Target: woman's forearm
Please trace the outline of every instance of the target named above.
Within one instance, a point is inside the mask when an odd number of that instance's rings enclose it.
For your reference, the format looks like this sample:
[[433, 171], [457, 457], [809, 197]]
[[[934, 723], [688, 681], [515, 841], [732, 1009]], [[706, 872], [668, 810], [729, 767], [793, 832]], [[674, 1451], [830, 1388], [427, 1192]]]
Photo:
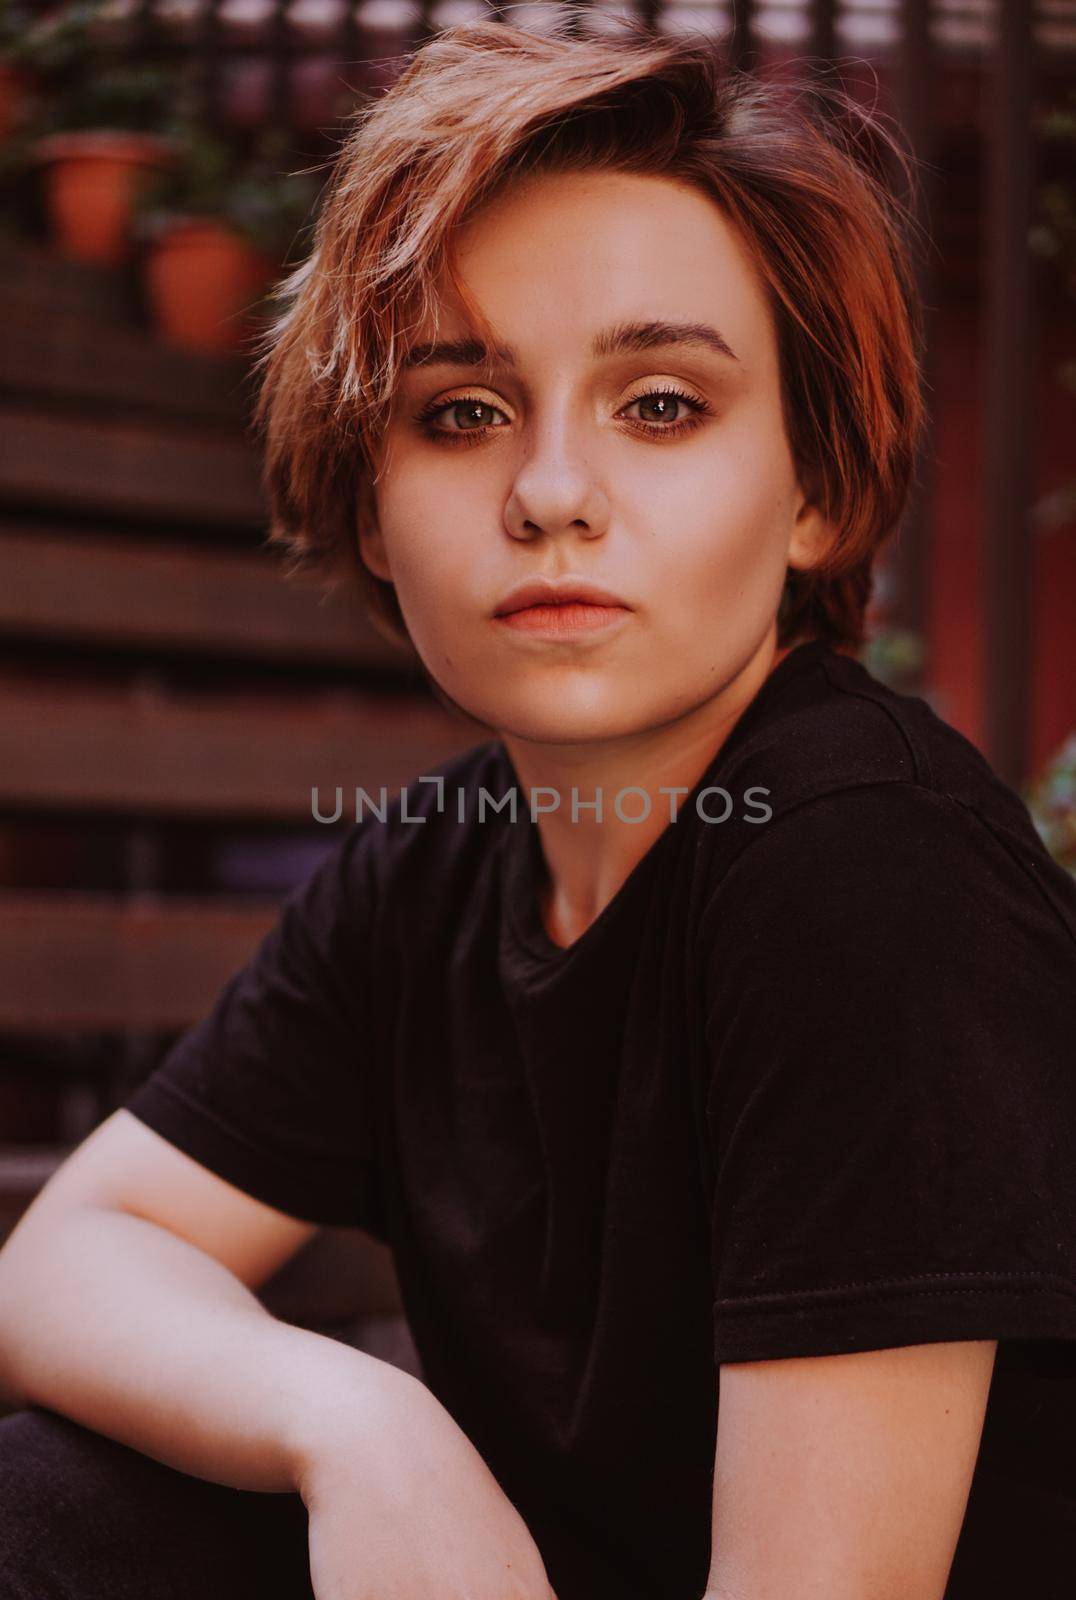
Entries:
[[15, 1232], [0, 1254], [0, 1391], [9, 1403], [48, 1407], [182, 1471], [239, 1489], [293, 1491], [318, 1443], [345, 1429], [361, 1438], [364, 1411], [373, 1417], [378, 1393], [387, 1384], [416, 1382], [406, 1375], [333, 1339], [277, 1321], [230, 1271], [209, 1255], [156, 1224], [119, 1210], [85, 1205], [44, 1227]]

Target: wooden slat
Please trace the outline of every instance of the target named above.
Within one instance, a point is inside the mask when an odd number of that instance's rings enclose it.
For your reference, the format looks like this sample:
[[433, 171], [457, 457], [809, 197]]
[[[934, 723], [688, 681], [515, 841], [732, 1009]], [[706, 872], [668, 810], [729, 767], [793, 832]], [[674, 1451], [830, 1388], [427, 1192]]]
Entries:
[[[47, 1145], [0, 1145], [0, 1243], [6, 1238], [38, 1191], [52, 1174], [67, 1152], [66, 1147]], [[0, 1416], [4, 1410], [0, 1404]]]
[[148, 334], [132, 328], [101, 327], [83, 315], [43, 310], [35, 315], [5, 314], [0, 342], [0, 386], [15, 392], [98, 405], [103, 404], [216, 421], [242, 428], [247, 413], [246, 364], [171, 348]]
[[257, 451], [250, 439], [206, 427], [182, 426], [174, 421], [154, 425], [123, 421], [94, 421], [30, 412], [9, 403], [0, 407], [0, 501], [93, 513], [118, 514], [255, 527], [265, 520]]
[[206, 1011], [229, 977], [243, 964], [278, 915], [276, 902], [227, 904], [185, 898], [121, 902], [105, 896], [52, 892], [0, 894], [0, 1026], [25, 1032], [136, 1028], [164, 1030], [185, 1027]]
[[0, 525], [0, 631], [19, 637], [168, 651], [205, 652], [223, 656], [391, 667], [414, 663], [414, 653], [395, 647], [370, 625], [355, 584], [324, 598], [315, 586], [284, 578], [280, 561], [268, 551], [242, 552], [172, 543], [165, 545], [106, 535], [72, 535], [61, 530]]
[[27, 1202], [44, 1184], [60, 1164], [68, 1152], [65, 1146], [29, 1144], [23, 1145], [0, 1145], [0, 1204], [12, 1202]]
[[442, 761], [489, 736], [489, 732], [414, 697], [334, 691], [173, 694], [155, 690], [44, 683], [11, 675], [0, 677], [0, 803], [11, 808], [112, 811], [174, 817], [243, 817], [259, 820], [311, 821], [313, 786], [319, 789], [319, 810], [331, 812], [336, 785], [343, 786], [345, 818], [354, 818], [354, 786], [364, 786], [375, 798], [384, 784], [391, 800], [400, 788]]
[[55, 249], [24, 239], [7, 239], [0, 246], [0, 306], [7, 322], [26, 316], [79, 315], [93, 319], [98, 326], [107, 323], [117, 327], [129, 322], [137, 309], [130, 275], [113, 267], [79, 261], [61, 256]]

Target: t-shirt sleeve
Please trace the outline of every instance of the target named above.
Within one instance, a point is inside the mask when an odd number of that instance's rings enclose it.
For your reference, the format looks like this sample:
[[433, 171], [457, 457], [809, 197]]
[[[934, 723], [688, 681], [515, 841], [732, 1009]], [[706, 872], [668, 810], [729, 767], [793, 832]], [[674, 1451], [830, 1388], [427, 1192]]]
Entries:
[[[762, 825], [712, 893], [703, 918], [706, 983], [707, 1142], [713, 1180], [714, 1333], [717, 1362], [807, 1356], [967, 1338], [1076, 1342], [1076, 947], [1072, 928], [1034, 881], [1038, 871], [972, 808], [915, 784], [872, 784], [811, 800]], [[1076, 1345], [1049, 1345], [1040, 1354], [1076, 1361]]]
[[292, 1216], [320, 1224], [358, 1225], [383, 1238], [384, 1223], [375, 1134], [375, 1030], [371, 1011], [376, 841], [369, 820], [350, 829], [299, 887], [285, 897], [276, 920], [244, 966], [229, 980], [206, 1015], [178, 1040], [154, 1072], [126, 1102], [126, 1109], [190, 1156], [241, 1190]]

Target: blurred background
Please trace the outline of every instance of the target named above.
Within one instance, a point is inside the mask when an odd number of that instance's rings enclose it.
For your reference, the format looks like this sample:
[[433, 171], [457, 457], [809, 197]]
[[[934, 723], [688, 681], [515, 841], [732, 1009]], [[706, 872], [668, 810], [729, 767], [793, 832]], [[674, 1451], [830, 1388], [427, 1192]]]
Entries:
[[[432, 29], [489, 13], [540, 30], [558, 5], [488, 6], [462, 0], [97, 0], [61, 5], [0, 1], [0, 1237], [67, 1150], [110, 1111], [208, 1005], [353, 813], [349, 785], [396, 788], [484, 735], [450, 717], [429, 694], [415, 660], [375, 633], [346, 584], [330, 597], [286, 578], [267, 542], [257, 449], [248, 431], [250, 340], [264, 323], [268, 286], [305, 251], [320, 189], [349, 111], [390, 84], [406, 56]], [[931, 424], [914, 500], [880, 567], [864, 661], [885, 682], [925, 697], [1023, 794], [1051, 851], [1076, 872], [1076, 0], [685, 0], [672, 4], [592, 1], [577, 26], [601, 32], [639, 15], [659, 31], [704, 31], [730, 60], [758, 74], [834, 80], [901, 123], [922, 165], [917, 210], [932, 242], [921, 263]], [[312, 820], [312, 783], [329, 815], [342, 780], [345, 816], [334, 828]]]

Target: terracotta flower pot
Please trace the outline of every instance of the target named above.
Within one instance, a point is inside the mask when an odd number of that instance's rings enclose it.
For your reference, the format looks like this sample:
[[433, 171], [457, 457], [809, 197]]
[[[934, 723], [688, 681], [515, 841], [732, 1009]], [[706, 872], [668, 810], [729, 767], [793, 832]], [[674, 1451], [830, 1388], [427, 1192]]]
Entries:
[[85, 130], [52, 135], [40, 141], [36, 152], [45, 169], [45, 199], [54, 241], [62, 254], [83, 260], [114, 264], [123, 261], [131, 251], [131, 212], [141, 184], [152, 171], [168, 165], [174, 155], [172, 143], [156, 135], [118, 130]]
[[147, 298], [158, 330], [167, 342], [189, 348], [216, 351], [237, 349], [251, 330], [250, 307], [269, 288], [275, 265], [226, 222], [212, 217], [191, 216], [174, 220], [149, 246], [143, 265]]

